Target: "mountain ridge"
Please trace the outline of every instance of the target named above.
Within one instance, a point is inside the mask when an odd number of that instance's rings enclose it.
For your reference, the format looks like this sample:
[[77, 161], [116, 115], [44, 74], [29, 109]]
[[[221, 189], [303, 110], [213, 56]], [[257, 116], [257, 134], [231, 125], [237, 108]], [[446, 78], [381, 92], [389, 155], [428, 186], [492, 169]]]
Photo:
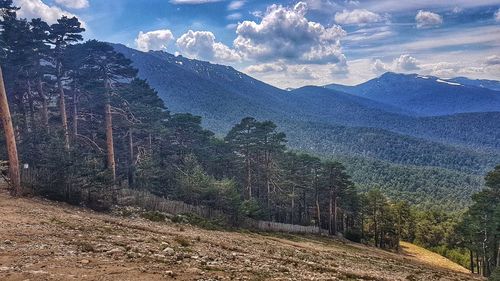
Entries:
[[461, 113], [484, 112], [500, 111], [500, 93], [485, 87], [477, 87], [471, 82], [468, 84], [460, 84], [451, 79], [448, 80], [433, 76], [424, 76], [416, 74], [406, 74], [387, 72], [379, 77], [367, 81], [355, 86], [347, 86], [335, 84], [325, 85], [324, 87], [330, 89], [343, 91], [355, 95], [360, 96], [401, 108], [410, 112], [414, 112], [418, 116], [440, 116]]

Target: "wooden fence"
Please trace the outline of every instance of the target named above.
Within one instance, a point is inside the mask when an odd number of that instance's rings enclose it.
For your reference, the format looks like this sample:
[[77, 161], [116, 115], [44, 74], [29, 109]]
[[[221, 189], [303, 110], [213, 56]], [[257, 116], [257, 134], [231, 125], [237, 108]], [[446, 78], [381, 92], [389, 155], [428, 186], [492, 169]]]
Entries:
[[290, 233], [311, 234], [318, 234], [319, 232], [319, 227], [315, 226], [307, 226], [288, 224], [275, 222], [265, 221], [258, 221], [256, 227], [258, 229], [263, 231], [284, 232]]
[[122, 189], [117, 197], [118, 204], [123, 205], [130, 205], [137, 206], [150, 211], [157, 211], [175, 215], [185, 214], [189, 213], [198, 215], [198, 216], [210, 219], [217, 218], [226, 217], [226, 215], [219, 211], [205, 206], [198, 206], [187, 204], [181, 201], [170, 200], [157, 196], [145, 191], [140, 191], [128, 189]]
[[[224, 218], [229, 221], [228, 216], [220, 211], [204, 206], [198, 206], [187, 204], [181, 201], [170, 200], [156, 196], [148, 192], [128, 189], [122, 189], [118, 195], [118, 204], [123, 205], [137, 206], [147, 210], [163, 212], [176, 215], [191, 213], [209, 219], [217, 218], [218, 219]], [[306, 226], [289, 224], [267, 221], [254, 220], [246, 217], [242, 222], [242, 226], [245, 228], [254, 229], [265, 231], [293, 233], [306, 234], [316, 234], [320, 233], [318, 226]], [[322, 232], [326, 233], [329, 231], [325, 230]]]

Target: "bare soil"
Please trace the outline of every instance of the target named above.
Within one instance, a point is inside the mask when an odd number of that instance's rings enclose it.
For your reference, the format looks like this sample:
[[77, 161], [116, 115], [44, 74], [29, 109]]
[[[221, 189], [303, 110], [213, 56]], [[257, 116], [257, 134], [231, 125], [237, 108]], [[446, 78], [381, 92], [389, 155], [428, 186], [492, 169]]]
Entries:
[[153, 222], [140, 218], [130, 218], [94, 212], [86, 209], [35, 198], [11, 198], [6, 191], [0, 190], [0, 280], [199, 280], [396, 280], [464, 280], [484, 280], [479, 277], [468, 274], [466, 270], [428, 251], [424, 255], [413, 245], [401, 254], [391, 253], [375, 248], [330, 238], [322, 237], [204, 230], [193, 226], [177, 224], [170, 222]]

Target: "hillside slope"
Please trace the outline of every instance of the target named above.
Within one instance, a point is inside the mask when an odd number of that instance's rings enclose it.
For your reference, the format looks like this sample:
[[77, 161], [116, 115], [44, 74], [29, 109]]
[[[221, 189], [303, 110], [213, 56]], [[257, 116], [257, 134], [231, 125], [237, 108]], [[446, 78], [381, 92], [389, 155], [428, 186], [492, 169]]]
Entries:
[[[401, 254], [395, 254], [357, 244], [323, 238], [215, 231], [204, 230], [190, 226], [171, 223], [155, 223], [137, 218], [127, 218], [92, 212], [84, 209], [38, 199], [13, 199], [0, 189], [0, 238], [0, 280], [192, 280], [392, 280], [484, 280], [466, 273], [464, 269], [431, 253], [421, 256], [418, 248], [404, 246], [409, 250]], [[437, 258], [441, 262], [433, 264]]]
[[[426, 202], [429, 196], [417, 198], [411, 194], [432, 194], [433, 202], [438, 201], [461, 207], [469, 202], [471, 194], [481, 186], [478, 178], [500, 162], [500, 121], [500, 112], [475, 112], [441, 116], [419, 117], [406, 110], [364, 97], [322, 87], [309, 86], [288, 91], [282, 90], [262, 82], [240, 72], [231, 67], [182, 57], [159, 51], [143, 52], [120, 45], [113, 45], [115, 49], [133, 61], [133, 65], [139, 70], [139, 76], [149, 82], [173, 113], [188, 112], [202, 117], [203, 126], [222, 136], [244, 117], [251, 116], [261, 120], [271, 120], [277, 124], [279, 129], [287, 134], [288, 148], [312, 153], [323, 158], [343, 159], [346, 166], [362, 170], [366, 174], [352, 173], [354, 181], [364, 189], [375, 186], [380, 186], [396, 199], [407, 198], [414, 202]], [[362, 164], [373, 166], [385, 168], [376, 174]], [[406, 178], [411, 178], [422, 185], [408, 185]], [[449, 84], [435, 82], [442, 88]], [[362, 156], [369, 162], [357, 161]], [[430, 180], [423, 175], [433, 174]], [[396, 168], [389, 167], [386, 163], [394, 164]], [[406, 166], [403, 174], [400, 166]], [[458, 173], [460, 177], [452, 177]]]

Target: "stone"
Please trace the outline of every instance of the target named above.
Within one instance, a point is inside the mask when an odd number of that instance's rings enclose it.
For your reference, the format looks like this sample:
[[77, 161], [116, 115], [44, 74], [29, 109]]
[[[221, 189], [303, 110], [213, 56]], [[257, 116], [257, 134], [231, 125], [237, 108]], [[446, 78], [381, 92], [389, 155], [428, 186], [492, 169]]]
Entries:
[[173, 256], [175, 253], [174, 249], [170, 248], [171, 247], [165, 247], [167, 248], [163, 249], [163, 253], [166, 255], [171, 256]]

